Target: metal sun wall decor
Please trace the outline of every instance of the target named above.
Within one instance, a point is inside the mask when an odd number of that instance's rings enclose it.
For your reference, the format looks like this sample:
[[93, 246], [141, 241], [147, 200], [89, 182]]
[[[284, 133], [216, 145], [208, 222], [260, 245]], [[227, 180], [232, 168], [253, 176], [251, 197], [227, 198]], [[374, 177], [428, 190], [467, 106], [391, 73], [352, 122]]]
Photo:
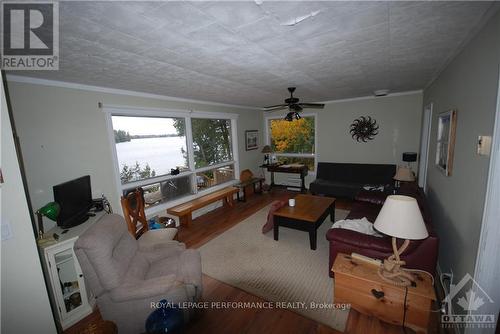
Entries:
[[359, 118], [354, 120], [350, 127], [350, 131], [352, 138], [360, 142], [360, 141], [367, 142], [367, 140], [373, 140], [375, 135], [377, 135], [379, 127], [377, 124], [375, 119], [373, 119], [369, 116], [365, 117], [364, 115]]

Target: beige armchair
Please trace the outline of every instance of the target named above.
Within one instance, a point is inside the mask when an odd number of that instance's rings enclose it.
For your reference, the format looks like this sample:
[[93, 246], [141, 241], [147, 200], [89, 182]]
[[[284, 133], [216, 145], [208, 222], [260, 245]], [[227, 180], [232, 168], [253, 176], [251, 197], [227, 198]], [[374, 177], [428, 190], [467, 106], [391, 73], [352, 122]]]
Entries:
[[[82, 270], [87, 285], [97, 299], [97, 304], [103, 318], [112, 321], [117, 325], [119, 333], [140, 333], [145, 332], [145, 322], [149, 314], [154, 311], [150, 303], [165, 299], [170, 302], [177, 303], [187, 301], [197, 301], [201, 297], [202, 287], [201, 261], [199, 251], [190, 249], [186, 250], [184, 244], [176, 242], [163, 243], [147, 249], [139, 248], [138, 241], [133, 238], [128, 231], [122, 216], [111, 214], [103, 217], [78, 238], [74, 248]], [[185, 310], [185, 320], [190, 319], [189, 311]]]

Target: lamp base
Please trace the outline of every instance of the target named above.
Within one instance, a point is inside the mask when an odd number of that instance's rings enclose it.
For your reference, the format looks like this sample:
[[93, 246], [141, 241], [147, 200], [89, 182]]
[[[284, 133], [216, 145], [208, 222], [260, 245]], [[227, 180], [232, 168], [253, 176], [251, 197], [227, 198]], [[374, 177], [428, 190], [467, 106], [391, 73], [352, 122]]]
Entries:
[[404, 270], [404, 269], [400, 267], [406, 263], [400, 259], [400, 256], [409, 245], [409, 240], [405, 240], [402, 246], [398, 250], [395, 236], [392, 239], [392, 243], [394, 254], [389, 257], [384, 261], [382, 266], [378, 269], [378, 275], [384, 280], [397, 286], [409, 286], [415, 283], [415, 277], [411, 273]]

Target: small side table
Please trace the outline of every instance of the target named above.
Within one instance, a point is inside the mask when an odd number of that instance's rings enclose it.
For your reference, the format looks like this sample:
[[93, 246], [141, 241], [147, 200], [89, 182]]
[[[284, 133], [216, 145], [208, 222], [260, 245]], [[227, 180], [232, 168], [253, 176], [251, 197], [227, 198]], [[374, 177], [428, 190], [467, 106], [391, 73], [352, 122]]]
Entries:
[[404, 325], [420, 333], [426, 333], [428, 327], [432, 302], [436, 297], [431, 278], [425, 274], [416, 273], [417, 283], [415, 287], [411, 286], [407, 288], [393, 285], [381, 279], [377, 273], [378, 267], [353, 259], [350, 255], [339, 253], [336, 258], [332, 270], [335, 274], [334, 303], [351, 304], [352, 308], [363, 314], [374, 316], [383, 321], [396, 325], [403, 325], [404, 317]]
[[[235, 187], [239, 188], [239, 190], [241, 190], [236, 193], [237, 195], [237, 200], [241, 202], [246, 202], [246, 189], [249, 185], [253, 187], [253, 193], [256, 194], [262, 194], [263, 190], [263, 184], [262, 184], [265, 179], [260, 177], [256, 177], [245, 181], [241, 181], [240, 183], [235, 185]], [[240, 191], [241, 191], [242, 191], [243, 195], [244, 196], [240, 197]], [[257, 188], [257, 184], [259, 185]]]

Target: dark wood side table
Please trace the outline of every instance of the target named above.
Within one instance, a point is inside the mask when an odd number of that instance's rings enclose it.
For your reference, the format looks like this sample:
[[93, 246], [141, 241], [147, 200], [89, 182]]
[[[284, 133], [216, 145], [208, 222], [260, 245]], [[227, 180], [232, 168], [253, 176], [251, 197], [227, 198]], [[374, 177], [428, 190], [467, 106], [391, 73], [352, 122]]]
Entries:
[[291, 208], [288, 204], [274, 212], [274, 240], [278, 241], [279, 235], [279, 227], [281, 226], [308, 232], [310, 241], [310, 247], [312, 250], [316, 250], [317, 242], [317, 229], [319, 228], [329, 214], [332, 222], [335, 220], [335, 198], [316, 196], [304, 194], [300, 194], [295, 197], [295, 206]]
[[[301, 193], [306, 193], [305, 182], [305, 177], [308, 173], [308, 169], [306, 165], [296, 166], [290, 166], [279, 164], [271, 164], [267, 165], [263, 165], [259, 167], [266, 168], [271, 174], [271, 188], [276, 185], [274, 181], [274, 173], [284, 173], [299, 174], [301, 179], [301, 185], [300, 187]], [[294, 186], [286, 186], [289, 187], [296, 187]]]

